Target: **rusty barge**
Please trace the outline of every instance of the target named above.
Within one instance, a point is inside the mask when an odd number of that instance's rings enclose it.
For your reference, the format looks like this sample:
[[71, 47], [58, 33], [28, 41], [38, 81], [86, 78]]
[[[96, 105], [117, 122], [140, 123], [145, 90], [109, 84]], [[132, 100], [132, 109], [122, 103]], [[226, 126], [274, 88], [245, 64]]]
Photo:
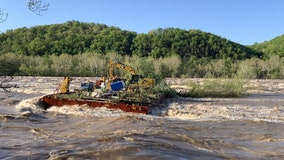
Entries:
[[53, 106], [61, 107], [64, 106], [68, 106], [72, 107], [73, 105], [86, 106], [94, 108], [100, 107], [104, 107], [110, 109], [117, 109], [121, 110], [125, 112], [129, 112], [145, 114], [151, 114], [153, 108], [159, 105], [162, 99], [162, 96], [158, 97], [147, 102], [136, 102], [129, 100], [125, 100], [117, 98], [106, 98], [86, 97], [86, 98], [77, 96], [79, 94], [75, 92], [71, 92], [69, 93], [64, 93], [66, 94], [59, 93], [48, 95], [42, 97], [42, 103], [44, 107], [44, 109], [47, 109]]
[[[83, 106], [83, 105], [95, 108], [100, 107], [105, 107], [109, 109], [119, 109], [126, 112], [140, 113], [145, 114], [151, 114], [152, 108], [160, 104], [163, 97], [155, 92], [153, 92], [155, 87], [155, 83], [154, 79], [150, 78], [143, 78], [143, 76], [137, 74], [136, 70], [131, 67], [121, 63], [120, 62], [114, 63], [110, 60], [109, 67], [109, 72], [108, 76], [103, 76], [98, 81], [98, 79], [94, 82], [81, 83], [80, 89], [75, 90], [71, 92], [69, 90], [69, 85], [73, 78], [68, 77], [64, 77], [63, 82], [58, 87], [55, 94], [47, 95], [41, 98], [44, 109], [47, 109], [52, 106], [56, 106], [60, 107], [65, 106], [70, 106], [76, 105]], [[129, 79], [119, 77], [114, 74], [114, 69], [120, 69], [129, 73], [131, 78]]]

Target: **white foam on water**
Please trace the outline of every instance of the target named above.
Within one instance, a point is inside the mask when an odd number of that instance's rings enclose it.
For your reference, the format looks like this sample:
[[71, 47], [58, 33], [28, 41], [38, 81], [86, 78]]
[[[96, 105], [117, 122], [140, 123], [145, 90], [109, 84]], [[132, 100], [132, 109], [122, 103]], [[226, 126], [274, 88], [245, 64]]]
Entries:
[[[253, 106], [233, 104], [234, 105], [217, 105], [209, 103], [201, 103], [179, 102], [171, 102], [167, 107], [163, 109], [162, 113], [158, 117], [179, 119], [182, 120], [210, 121], [242, 120], [263, 121], [276, 122], [280, 122], [284, 123], [284, 106], [279, 105], [271, 107], [272, 106]], [[124, 112], [118, 109], [110, 109], [103, 107], [94, 108], [83, 105], [74, 105], [70, 106], [63, 106], [61, 107], [53, 106], [46, 110], [49, 112], [54, 112], [63, 114], [67, 114], [81, 116], [111, 117], [114, 117], [128, 115], [138, 115], [140, 114], [130, 113]], [[40, 104], [42, 96], [32, 98], [28, 99], [22, 101], [16, 105], [16, 109], [23, 114], [37, 113], [41, 113], [46, 112]], [[157, 117], [156, 115], [149, 115], [146, 117]]]
[[55, 112], [57, 113], [74, 115], [81, 116], [88, 116], [105, 117], [115, 117], [129, 114], [131, 113], [127, 113], [120, 110], [109, 109], [105, 107], [102, 107], [92, 108], [85, 105], [78, 105], [66, 106], [68, 105], [60, 107], [54, 106], [53, 106], [47, 109], [47, 111], [51, 112]]
[[42, 97], [40, 96], [38, 97], [36, 97], [28, 99], [22, 101], [18, 104], [15, 106], [18, 111], [22, 113], [20, 114], [26, 114], [24, 115], [28, 114], [37, 113], [37, 114], [42, 113], [44, 112], [43, 108], [40, 105], [40, 100]]
[[[193, 101], [189, 100], [184, 100], [177, 102], [171, 102], [164, 108], [159, 109], [158, 113], [151, 117], [162, 117], [179, 119], [184, 120], [209, 121], [232, 120], [246, 120], [261, 121], [284, 122], [284, 110], [283, 101], [281, 97], [273, 101], [278, 105], [266, 104], [262, 105], [262, 101], [269, 101], [268, 99], [272, 97], [265, 97], [258, 98], [260, 97], [246, 99], [251, 104], [235, 104], [231, 103], [231, 100], [221, 99], [226, 104], [220, 104], [211, 103], [209, 102], [215, 99], [201, 99], [195, 98]], [[36, 96], [36, 97], [24, 100], [15, 106], [20, 113], [36, 112], [40, 113], [44, 111], [40, 105], [40, 99], [44, 95], [52, 94], [62, 81], [63, 77], [14, 77], [13, 83], [17, 84], [20, 88], [13, 88], [12, 91]], [[76, 106], [51, 107], [47, 111], [65, 114], [70, 114], [82, 116], [89, 116], [108, 117], [129, 114], [138, 115], [133, 113], [128, 113], [118, 110], [113, 110], [102, 107], [103, 108], [92, 108], [84, 106]], [[273, 93], [281, 95], [284, 91], [284, 85], [281, 80], [267, 81], [257, 81], [252, 83], [251, 90], [259, 89], [253, 93], [271, 93], [273, 90]], [[96, 78], [75, 77], [70, 86], [71, 90], [78, 88], [81, 82], [94, 81]], [[178, 83], [174, 84], [174, 80], [172, 85], [183, 85]], [[262, 87], [257, 86], [260, 82]], [[256, 101], [258, 104], [254, 104]]]
[[[67, 105], [61, 107], [53, 106], [47, 109], [48, 112], [53, 112], [57, 113], [74, 115], [79, 116], [87, 116], [106, 117], [115, 117], [130, 114], [132, 113], [127, 113], [120, 110], [109, 109], [105, 107], [92, 108], [85, 105]], [[34, 113], [40, 114], [44, 112], [46, 112], [41, 105], [41, 100], [42, 96], [37, 96], [39, 97], [36, 97], [24, 100], [15, 106], [18, 111], [23, 115], [26, 115]]]
[[170, 103], [167, 110], [163, 111], [162, 117], [163, 116], [168, 118], [172, 118], [184, 120], [210, 121], [236, 120], [246, 120], [259, 121], [280, 122], [284, 122], [284, 106], [273, 106], [275, 107], [267, 106], [257, 106], [235, 105], [218, 105], [206, 104], [199, 103], [201, 104], [179, 103]]

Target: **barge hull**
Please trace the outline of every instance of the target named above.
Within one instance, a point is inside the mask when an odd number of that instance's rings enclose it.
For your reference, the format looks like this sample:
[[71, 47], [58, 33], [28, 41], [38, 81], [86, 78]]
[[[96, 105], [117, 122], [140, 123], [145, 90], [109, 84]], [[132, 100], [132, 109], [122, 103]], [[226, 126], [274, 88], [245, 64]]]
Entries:
[[52, 95], [47, 95], [42, 98], [42, 102], [44, 106], [44, 109], [48, 109], [50, 107], [55, 106], [60, 107], [64, 106], [81, 105], [87, 105], [87, 106], [95, 108], [100, 107], [105, 107], [109, 109], [119, 109], [126, 112], [140, 113], [145, 114], [149, 114], [150, 112], [150, 108], [151, 106], [135, 104], [134, 103], [116, 102], [112, 102], [97, 100], [92, 100], [78, 99], [64, 98], [60, 98], [54, 94]]

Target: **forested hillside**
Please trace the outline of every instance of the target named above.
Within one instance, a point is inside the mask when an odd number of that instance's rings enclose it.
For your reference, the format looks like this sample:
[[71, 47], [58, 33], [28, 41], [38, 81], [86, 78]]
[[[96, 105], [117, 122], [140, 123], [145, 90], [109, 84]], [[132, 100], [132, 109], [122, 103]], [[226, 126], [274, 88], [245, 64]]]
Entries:
[[280, 57], [284, 57], [284, 35], [280, 35], [282, 36], [279, 36], [269, 41], [265, 41], [265, 42], [252, 45], [252, 46], [250, 47], [254, 49], [262, 52], [265, 53], [266, 56], [279, 55]]
[[262, 53], [254, 50], [242, 45], [238, 44], [216, 35], [198, 30], [185, 30], [174, 28], [158, 29], [150, 31], [148, 34], [139, 34], [130, 31], [122, 30], [116, 27], [110, 27], [103, 24], [83, 23], [76, 21], [69, 21], [63, 24], [56, 24], [32, 27], [33, 28], [21, 28], [13, 30], [10, 30], [5, 33], [0, 34], [0, 54], [12, 52], [17, 54], [26, 55], [37, 55], [41, 56], [54, 54], [59, 55], [63, 53], [73, 55], [81, 53], [90, 52], [101, 54], [105, 54], [110, 52], [114, 52], [123, 55], [137, 55], [140, 57], [151, 56], [156, 58], [161, 57], [165, 57], [173, 55], [178, 55], [183, 58], [187, 58], [192, 56], [201, 57], [209, 57], [215, 59], [230, 57], [234, 59], [244, 59], [254, 57], [261, 57]]
[[206, 78], [232, 78], [236, 77], [253, 79], [258, 78], [284, 78], [284, 68], [283, 45], [281, 46], [283, 37], [279, 37], [272, 41], [251, 46], [245, 46], [228, 40], [216, 35], [198, 30], [186, 30], [175, 28], [160, 28], [150, 31], [146, 34], [139, 34], [135, 32], [123, 30], [119, 28], [102, 24], [88, 23], [84, 23], [76, 21], [70, 21], [62, 24], [56, 24], [15, 29], [0, 34], [0, 75], [47, 76], [99, 76], [107, 74], [109, 60], [118, 61], [124, 63], [133, 67], [139, 74], [157, 79], [162, 79], [166, 77], [183, 77]]

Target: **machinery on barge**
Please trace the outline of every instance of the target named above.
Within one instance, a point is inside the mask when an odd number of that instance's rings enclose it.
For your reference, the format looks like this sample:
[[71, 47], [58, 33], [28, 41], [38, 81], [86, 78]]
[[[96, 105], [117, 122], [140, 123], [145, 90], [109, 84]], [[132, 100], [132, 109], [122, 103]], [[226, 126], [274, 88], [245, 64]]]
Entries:
[[[152, 91], [155, 85], [155, 80], [151, 78], [143, 78], [143, 76], [137, 74], [136, 70], [129, 66], [119, 62], [114, 63], [110, 60], [109, 67], [109, 71], [108, 76], [105, 75], [100, 78], [102, 79], [96, 79], [95, 82], [89, 82], [81, 83], [80, 89], [72, 91], [71, 92], [69, 88], [72, 81], [72, 77], [64, 77], [62, 84], [57, 88], [55, 94], [47, 95], [42, 98], [42, 102], [45, 109], [46, 109], [52, 106], [57, 106], [59, 107], [64, 106], [81, 105], [85, 105], [91, 107], [105, 107], [111, 109], [119, 109], [126, 112], [130, 112], [147, 114], [151, 113], [152, 107], [157, 106], [161, 102], [162, 96]], [[124, 70], [122, 71], [130, 73], [131, 78], [120, 77], [114, 74], [114, 69]]]

